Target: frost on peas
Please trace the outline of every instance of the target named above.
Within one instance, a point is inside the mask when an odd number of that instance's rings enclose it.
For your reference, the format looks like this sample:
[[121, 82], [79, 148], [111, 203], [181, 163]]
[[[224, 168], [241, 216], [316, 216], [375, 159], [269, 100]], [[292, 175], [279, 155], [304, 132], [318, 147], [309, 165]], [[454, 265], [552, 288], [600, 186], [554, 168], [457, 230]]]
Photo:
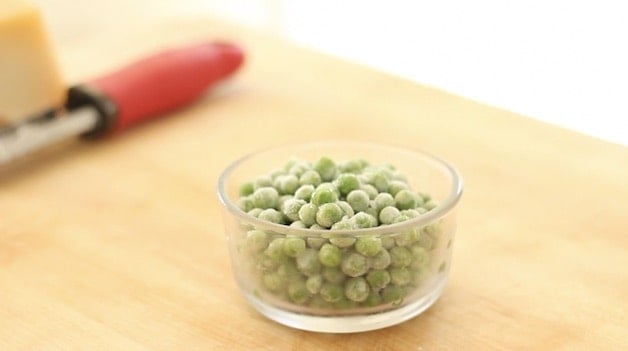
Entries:
[[262, 188], [257, 188], [251, 196], [254, 203], [255, 207], [262, 208], [262, 209], [275, 208], [278, 206], [279, 196], [277, 190], [271, 187], [260, 187]]
[[251, 195], [254, 191], [255, 190], [253, 182], [245, 182], [247, 183], [243, 183], [239, 188], [239, 195], [242, 197], [246, 196]]
[[376, 188], [378, 192], [385, 192], [388, 190], [389, 184], [389, 178], [384, 171], [380, 170], [378, 170], [373, 172], [368, 175], [368, 182]]
[[397, 218], [401, 215], [400, 211], [395, 207], [391, 206], [387, 206], [383, 208], [382, 208], [380, 212], [379, 213], [379, 219], [380, 223], [385, 224], [390, 224], [395, 223]]
[[299, 184], [302, 185], [307, 185], [318, 186], [322, 181], [320, 174], [314, 170], [308, 170], [304, 172], [303, 172], [299, 178]]
[[369, 285], [366, 280], [362, 277], [356, 277], [348, 279], [345, 283], [345, 295], [349, 300], [357, 302], [361, 302], [365, 300], [368, 296], [370, 291]]
[[421, 235], [418, 240], [417, 243], [428, 251], [432, 250], [434, 247], [434, 240], [431, 236], [427, 235]]
[[385, 208], [391, 206], [395, 206], [395, 201], [393, 195], [392, 195], [388, 193], [380, 193], [375, 197], [374, 201], [377, 208], [380, 211]]
[[306, 286], [305, 280], [297, 279], [299, 280], [294, 280], [289, 283], [288, 288], [288, 295], [290, 299], [294, 302], [298, 304], [303, 304], [309, 300], [310, 294]]
[[367, 192], [363, 190], [354, 190], [349, 192], [346, 198], [347, 203], [350, 205], [355, 213], [362, 211], [366, 211], [368, 207], [370, 198]]
[[263, 210], [259, 208], [254, 208], [247, 212], [247, 214], [253, 217], [256, 217], [256, 219]]
[[391, 257], [389, 251], [386, 249], [382, 249], [374, 256], [368, 257], [367, 262], [371, 269], [382, 270], [387, 268], [391, 263]]
[[306, 284], [306, 288], [310, 294], [317, 294], [320, 290], [324, 281], [322, 275], [318, 274], [320, 275], [315, 275], [308, 277], [305, 284]]
[[269, 242], [269, 238], [265, 232], [260, 230], [251, 230], [246, 233], [246, 245], [249, 251], [255, 253], [260, 252], [264, 250], [268, 247]]
[[421, 215], [421, 212], [416, 209], [409, 209], [401, 211], [401, 214], [407, 217], [408, 219], [415, 218]]
[[[342, 230], [348, 230], [355, 229], [354, 224], [348, 219], [345, 217], [339, 221], [333, 224], [331, 228], [329, 228], [333, 231]], [[334, 237], [335, 236], [327, 235], [330, 237]]]
[[397, 246], [407, 246], [419, 240], [420, 236], [420, 231], [416, 228], [411, 228], [401, 233], [394, 235], [393, 237]]
[[258, 214], [257, 218], [258, 218], [265, 221], [273, 223], [281, 224], [284, 222], [282, 213], [274, 209], [270, 208], [263, 210]]
[[326, 187], [320, 188], [319, 186], [313, 193], [311, 197], [311, 203], [317, 206], [327, 203], [333, 203], [337, 201], [338, 197], [336, 193], [331, 189]]
[[273, 182], [273, 186], [277, 189], [280, 194], [293, 194], [299, 186], [299, 182], [298, 178], [294, 175], [290, 174], [291, 175], [281, 175], [277, 176]]
[[341, 195], [346, 195], [354, 190], [359, 189], [360, 185], [360, 182], [355, 174], [347, 173], [341, 173], [333, 182], [339, 191]]
[[369, 268], [366, 257], [357, 253], [350, 253], [342, 260], [341, 264], [341, 268], [342, 272], [351, 277], [357, 277], [362, 275], [366, 273]]
[[334, 162], [330, 158], [326, 157], [321, 157], [313, 166], [314, 170], [316, 170], [320, 175], [323, 181], [328, 182], [333, 180], [336, 176], [337, 171], [338, 171], [336, 166]]
[[377, 189], [373, 186], [369, 184], [362, 184], [360, 188], [362, 191], [366, 192], [369, 198], [369, 200], [374, 200], [375, 198], [379, 193]]
[[337, 284], [333, 284], [325, 281], [321, 287], [319, 294], [324, 301], [329, 302], [336, 302], [343, 298], [344, 294], [343, 286]]
[[316, 223], [316, 216], [318, 209], [319, 208], [315, 205], [310, 203], [302, 206], [300, 208], [298, 212], [298, 217], [301, 222], [306, 226], [311, 226]]
[[283, 251], [287, 256], [292, 257], [296, 257], [302, 253], [306, 250], [306, 243], [304, 239], [295, 237], [289, 237], [284, 240], [283, 247]]
[[306, 201], [292, 198], [291, 198], [283, 202], [282, 209], [283, 214], [292, 221], [299, 221], [299, 211], [302, 206], [306, 204]]
[[337, 204], [333, 203], [323, 203], [318, 209], [316, 216], [316, 223], [325, 228], [330, 228], [334, 223], [339, 222], [342, 218], [344, 214], [342, 210]]
[[242, 197], [238, 199], [238, 204], [240, 209], [245, 212], [248, 212], [255, 208], [256, 208], [255, 202], [251, 196], [245, 196], [247, 197]]
[[373, 290], [379, 290], [385, 287], [390, 283], [391, 279], [391, 275], [387, 270], [381, 269], [373, 269], [367, 274], [366, 279], [369, 284]]
[[390, 250], [391, 262], [391, 267], [407, 267], [411, 263], [412, 259], [412, 255], [410, 251], [405, 247], [396, 246], [398, 247], [394, 247]]
[[379, 237], [371, 236], [362, 236], [357, 238], [354, 247], [357, 252], [367, 257], [371, 257], [377, 255], [382, 249], [381, 239]]
[[326, 243], [327, 243], [327, 239], [326, 238], [318, 237], [310, 237], [306, 238], [307, 246], [313, 249], [318, 250]]
[[328, 282], [334, 284], [338, 284], [342, 283], [345, 279], [346, 277], [345, 275], [339, 268], [335, 267], [324, 267], [322, 273], [323, 278]]
[[342, 210], [345, 216], [349, 216], [350, 217], [354, 215], [355, 214], [354, 210], [350, 204], [348, 202], [344, 201], [337, 201], [336, 203]]
[[333, 237], [329, 238], [329, 242], [335, 246], [345, 249], [350, 247], [353, 246], [356, 241], [356, 238], [347, 236], [336, 236], [338, 237]]
[[363, 212], [367, 214], [368, 214], [373, 218], [374, 222], [374, 226], [378, 226], [379, 224], [378, 218], [379, 216], [379, 211], [376, 204], [374, 200], [370, 200], [367, 209]]
[[355, 228], [369, 228], [376, 227], [377, 225], [377, 220], [371, 214], [364, 212], [358, 212], [349, 220], [353, 223]]
[[342, 162], [338, 164], [338, 168], [340, 172], [347, 173], [352, 173], [356, 174], [361, 172], [364, 167], [364, 163], [359, 160], [347, 160], [349, 161]]
[[329, 267], [336, 267], [341, 264], [342, 258], [342, 251], [336, 246], [332, 244], [324, 244], [320, 249], [318, 253], [318, 259], [324, 266]]
[[397, 180], [392, 180], [389, 182], [388, 193], [392, 196], [394, 197], [399, 191], [404, 190], [409, 190], [409, 187], [407, 183], [403, 181]]
[[411, 191], [407, 190], [400, 190], [395, 196], [395, 203], [397, 208], [401, 210], [414, 209], [417, 205], [417, 197]]
[[307, 248], [296, 257], [296, 264], [299, 271], [303, 274], [307, 276], [311, 276], [319, 274], [322, 266], [318, 258], [318, 253], [315, 249]]
[[389, 271], [391, 279], [390, 282], [395, 285], [400, 286], [404, 286], [409, 284], [411, 280], [411, 277], [410, 272], [407, 268], [403, 267], [405, 268], [393, 268]]
[[315, 190], [314, 185], [309, 184], [305, 184], [300, 187], [296, 190], [294, 194], [294, 198], [306, 201], [310, 201], [312, 195], [314, 191]]

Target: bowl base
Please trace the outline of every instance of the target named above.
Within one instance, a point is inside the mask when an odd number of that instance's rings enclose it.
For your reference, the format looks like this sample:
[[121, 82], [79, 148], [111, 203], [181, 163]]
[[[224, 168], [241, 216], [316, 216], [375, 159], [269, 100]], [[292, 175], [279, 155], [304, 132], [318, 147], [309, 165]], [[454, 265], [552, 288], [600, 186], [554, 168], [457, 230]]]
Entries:
[[412, 318], [422, 313], [437, 301], [444, 289], [447, 279], [441, 279], [429, 293], [413, 302], [397, 309], [383, 312], [360, 316], [332, 316], [328, 317], [307, 315], [283, 310], [264, 303], [259, 300], [253, 295], [245, 294], [245, 296], [255, 309], [268, 318], [274, 321], [287, 326], [302, 330], [317, 332], [332, 333], [347, 333], [362, 332], [379, 329], [399, 324]]

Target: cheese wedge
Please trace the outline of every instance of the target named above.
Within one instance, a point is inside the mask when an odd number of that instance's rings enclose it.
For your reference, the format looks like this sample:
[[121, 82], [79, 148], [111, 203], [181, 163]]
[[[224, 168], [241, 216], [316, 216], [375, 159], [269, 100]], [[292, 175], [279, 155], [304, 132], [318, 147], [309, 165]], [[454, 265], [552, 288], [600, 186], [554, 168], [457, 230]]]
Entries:
[[54, 53], [45, 28], [40, 11], [37, 7], [25, 0], [0, 0], [0, 125], [20, 120], [53, 107], [59, 107], [63, 103], [65, 92], [65, 86], [58, 68]]

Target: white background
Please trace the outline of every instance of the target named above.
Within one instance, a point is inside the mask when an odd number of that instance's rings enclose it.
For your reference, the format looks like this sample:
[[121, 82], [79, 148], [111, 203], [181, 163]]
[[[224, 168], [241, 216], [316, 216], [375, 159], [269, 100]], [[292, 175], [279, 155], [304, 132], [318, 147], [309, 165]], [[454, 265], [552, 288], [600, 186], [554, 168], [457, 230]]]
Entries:
[[285, 36], [300, 44], [402, 76], [420, 83], [446, 90], [479, 101], [613, 142], [628, 145], [628, 128], [624, 127], [628, 114], [628, 12], [624, 1], [601, 0], [597, 1], [497, 1], [493, 0], [451, 1], [262, 0], [202, 0], [205, 8], [218, 16]]

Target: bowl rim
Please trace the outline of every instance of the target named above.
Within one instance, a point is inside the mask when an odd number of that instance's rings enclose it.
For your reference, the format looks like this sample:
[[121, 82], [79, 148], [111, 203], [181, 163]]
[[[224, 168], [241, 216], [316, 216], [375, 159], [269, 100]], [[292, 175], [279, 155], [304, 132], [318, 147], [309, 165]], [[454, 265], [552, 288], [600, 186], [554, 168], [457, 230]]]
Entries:
[[[268, 147], [248, 153], [232, 162], [219, 176], [216, 188], [219, 200], [223, 207], [233, 215], [245, 221], [254, 225], [255, 229], [262, 229], [272, 231], [278, 234], [308, 237], [313, 236], [333, 237], [348, 236], [352, 237], [398, 233], [410, 228], [426, 226], [443, 217], [455, 208], [461, 197], [463, 190], [463, 180], [456, 168], [448, 162], [434, 155], [421, 150], [392, 144], [345, 140], [326, 140], [302, 143], [288, 143]], [[348, 229], [339, 230], [299, 228], [265, 221], [252, 216], [241, 210], [237, 204], [231, 201], [227, 193], [227, 182], [231, 174], [242, 164], [258, 155], [272, 151], [292, 147], [314, 147], [318, 145], [328, 145], [331, 144], [340, 144], [369, 147], [386, 148], [392, 151], [405, 153], [426, 158], [444, 168], [451, 177], [451, 184], [448, 196], [433, 209], [421, 215], [402, 222], [370, 228]]]

